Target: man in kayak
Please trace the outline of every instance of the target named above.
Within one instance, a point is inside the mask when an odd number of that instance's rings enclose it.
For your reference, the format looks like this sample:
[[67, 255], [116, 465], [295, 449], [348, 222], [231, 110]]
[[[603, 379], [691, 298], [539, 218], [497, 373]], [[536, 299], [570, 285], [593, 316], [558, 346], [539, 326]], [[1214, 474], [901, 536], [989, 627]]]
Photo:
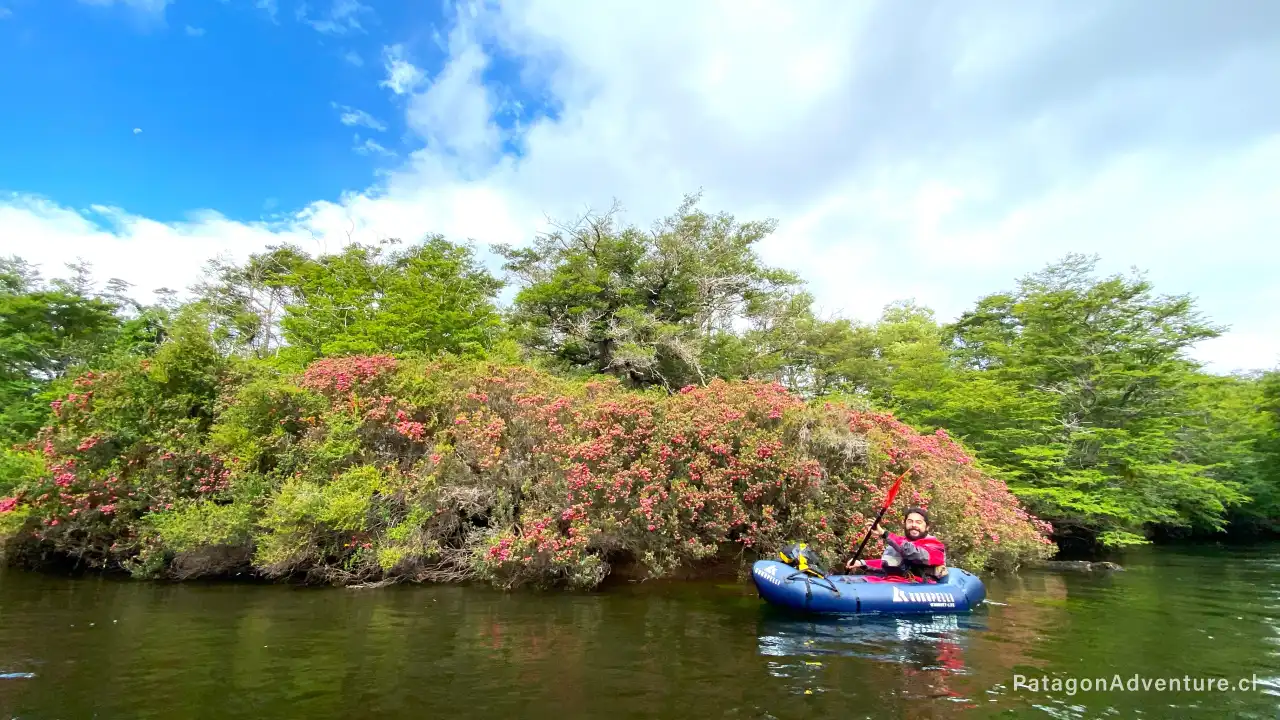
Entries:
[[865, 573], [890, 576], [917, 576], [939, 578], [945, 575], [945, 545], [937, 538], [928, 533], [928, 514], [923, 508], [914, 507], [908, 509], [904, 518], [904, 536], [888, 532], [877, 523], [872, 532], [884, 540], [885, 548], [880, 559], [850, 561], [845, 565], [856, 574]]

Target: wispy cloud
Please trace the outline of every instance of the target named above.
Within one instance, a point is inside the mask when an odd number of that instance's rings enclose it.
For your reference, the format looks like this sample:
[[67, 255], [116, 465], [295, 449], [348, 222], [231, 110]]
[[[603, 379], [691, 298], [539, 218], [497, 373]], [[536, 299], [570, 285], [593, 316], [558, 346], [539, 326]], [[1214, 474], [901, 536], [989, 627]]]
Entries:
[[318, 17], [309, 17], [309, 7], [304, 3], [298, 7], [297, 16], [299, 20], [309, 25], [319, 32], [326, 34], [340, 35], [355, 31], [364, 31], [359, 17], [363, 14], [376, 17], [372, 8], [356, 0], [333, 0], [328, 12]]
[[206, 32], [205, 29], [191, 26], [192, 25], [185, 25], [185, 31], [188, 36], [197, 37], [203, 36]]
[[12, 9], [0, 7], [0, 20], [6, 19], [12, 16]]
[[137, 127], [133, 128], [132, 133], [136, 135], [142, 133], [142, 129]]
[[386, 125], [365, 111], [333, 102], [331, 106], [341, 112], [340, 121], [342, 124], [350, 127], [361, 126], [367, 127], [378, 131], [386, 131]]
[[387, 73], [387, 78], [379, 85], [390, 88], [396, 95], [401, 95], [411, 92], [425, 80], [425, 75], [422, 70], [415, 66], [404, 58], [404, 49], [401, 44], [384, 47], [383, 53], [384, 63]]
[[349, 51], [343, 55], [343, 59], [350, 64], [357, 67], [361, 67], [365, 64], [362, 58], [356, 51]]
[[387, 157], [396, 157], [395, 153], [387, 149], [379, 143], [372, 139], [365, 139], [362, 141], [360, 135], [356, 134], [354, 138], [355, 145], [352, 149], [357, 153], [363, 155], [377, 155]]

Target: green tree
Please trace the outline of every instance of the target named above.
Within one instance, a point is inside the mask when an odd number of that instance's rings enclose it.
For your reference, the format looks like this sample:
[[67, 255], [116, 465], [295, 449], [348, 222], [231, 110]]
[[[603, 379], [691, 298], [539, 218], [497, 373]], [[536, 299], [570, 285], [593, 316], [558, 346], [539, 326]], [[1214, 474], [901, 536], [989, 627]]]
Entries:
[[908, 411], [952, 430], [974, 445], [986, 461], [1002, 469], [1012, 488], [1041, 515], [1053, 519], [1060, 535], [1095, 538], [1108, 545], [1142, 542], [1153, 528], [1223, 529], [1227, 509], [1247, 500], [1239, 479], [1216, 471], [1215, 455], [1189, 449], [1187, 428], [1202, 423], [1196, 418], [1195, 395], [1199, 381], [1198, 366], [1184, 354], [1196, 342], [1219, 335], [1220, 330], [1202, 319], [1187, 296], [1157, 296], [1142, 276], [1095, 278], [1096, 259], [1073, 255], [1019, 281], [1016, 291], [986, 296], [951, 327], [958, 377], [946, 386], [933, 407], [910, 407]]
[[[791, 273], [764, 266], [754, 247], [777, 226], [773, 221], [738, 222], [728, 214], [712, 215], [695, 208], [700, 196], [690, 194], [674, 213], [647, 231], [614, 223], [616, 209], [602, 215], [589, 214], [577, 223], [536, 238], [531, 247], [493, 246], [520, 287], [509, 319], [516, 334], [525, 345], [564, 368], [615, 375], [636, 386], [660, 385], [669, 389], [707, 381], [711, 376], [757, 369], [768, 373], [785, 353], [786, 335], [796, 317], [798, 278]], [[751, 340], [741, 341], [744, 331]]]
[[[85, 366], [104, 353], [119, 339], [122, 322], [119, 299], [95, 295], [85, 265], [72, 266], [74, 277], [46, 282], [29, 264], [18, 258], [0, 260], [0, 440], [7, 444], [30, 437], [48, 417], [47, 403], [39, 394], [49, 383], [76, 367]], [[116, 282], [109, 285], [109, 292], [118, 293], [123, 284]]]
[[494, 301], [503, 284], [477, 263], [471, 249], [432, 235], [422, 242], [393, 250], [399, 240], [388, 240], [375, 245], [351, 244], [338, 253], [312, 257], [293, 246], [281, 246], [253, 256], [243, 265], [215, 263], [210, 266], [210, 279], [199, 287], [200, 303], [211, 319], [215, 339], [226, 352], [262, 358], [279, 355], [299, 365], [319, 357], [363, 353], [452, 353], [469, 356], [485, 355], [501, 338], [501, 317]]
[[[928, 393], [947, 373], [948, 354], [942, 342], [942, 331], [931, 311], [909, 302], [895, 302], [886, 307], [880, 319], [872, 324], [840, 318], [826, 320], [813, 316], [806, 297], [803, 305], [797, 304], [791, 316], [794, 320], [780, 333], [774, 329], [774, 334], [788, 340], [774, 355], [774, 373], [744, 372], [739, 376], [777, 379], [793, 391], [808, 397], [839, 397], [848, 400], [859, 397], [863, 403], [873, 403], [886, 407], [894, 407], [901, 401], [894, 393]], [[746, 344], [756, 346], [762, 341], [749, 334], [741, 340]]]
[[1249, 502], [1231, 508], [1227, 518], [1236, 531], [1250, 533], [1268, 529], [1280, 518], [1274, 492], [1268, 487], [1266, 458], [1259, 445], [1267, 434], [1269, 417], [1263, 408], [1263, 385], [1258, 376], [1242, 375], [1219, 376], [1199, 372], [1191, 377], [1188, 386], [1189, 411], [1180, 430], [1180, 459], [1205, 466], [1208, 476], [1241, 487]]
[[[1234, 392], [1225, 392], [1222, 401], [1215, 406], [1220, 417], [1234, 429], [1231, 446], [1234, 452], [1247, 458], [1249, 463], [1241, 472], [1245, 476], [1252, 502], [1236, 511], [1232, 522], [1243, 533], [1280, 533], [1280, 369], [1262, 374], [1249, 383], [1238, 380], [1227, 387]], [[1252, 455], [1239, 448], [1239, 438], [1252, 435]]]
[[291, 282], [296, 271], [311, 260], [302, 252], [293, 246], [272, 246], [265, 252], [253, 255], [242, 265], [214, 259], [206, 267], [207, 279], [195, 287], [199, 303], [210, 321], [213, 337], [223, 353], [265, 358], [273, 355], [285, 344], [280, 322], [290, 304], [295, 299]]

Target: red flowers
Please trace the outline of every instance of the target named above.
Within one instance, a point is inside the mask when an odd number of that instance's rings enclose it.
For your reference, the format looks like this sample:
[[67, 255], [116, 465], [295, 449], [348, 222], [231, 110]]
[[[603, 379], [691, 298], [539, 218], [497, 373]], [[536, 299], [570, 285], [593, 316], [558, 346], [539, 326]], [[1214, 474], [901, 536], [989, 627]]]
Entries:
[[414, 441], [419, 441], [423, 439], [425, 432], [425, 427], [423, 423], [411, 421], [403, 421], [395, 424], [395, 428], [398, 433]]
[[312, 363], [303, 374], [300, 383], [303, 387], [328, 395], [335, 393], [344, 394], [394, 370], [397, 364], [395, 359], [389, 356], [356, 356], [349, 357], [325, 358]]
[[[138, 552], [137, 518], [175, 508], [228, 506], [233, 479], [274, 468], [279, 478], [323, 489], [337, 467], [364, 466], [375, 475], [367, 487], [336, 501], [347, 513], [313, 513], [300, 533], [299, 562], [326, 565], [345, 578], [399, 572], [379, 565], [379, 558], [397, 557], [396, 567], [423, 568], [447, 554], [460, 573], [506, 584], [536, 581], [591, 587], [609, 571], [605, 558], [630, 556], [658, 577], [722, 552], [770, 552], [789, 541], [804, 540], [836, 551], [856, 546], [891, 482], [908, 466], [915, 468], [898, 503], [926, 505], [953, 558], [972, 564], [1017, 560], [1047, 550], [1046, 525], [1024, 511], [1003, 484], [976, 471], [968, 454], [944, 432], [921, 435], [888, 414], [856, 411], [838, 404], [808, 405], [776, 384], [715, 382], [666, 396], [630, 393], [614, 380], [577, 384], [522, 367], [437, 362], [426, 366], [377, 356], [324, 359], [293, 380], [321, 398], [284, 384], [266, 393], [228, 396], [215, 422], [230, 430], [217, 439], [248, 438], [229, 458], [213, 453], [207, 437], [183, 437], [186, 427], [175, 427], [112, 458], [102, 450], [123, 444], [110, 422], [95, 424], [93, 407], [112, 395], [111, 379], [95, 378], [62, 401], [60, 418], [42, 438], [49, 474], [22, 495], [53, 539], [111, 549], [123, 560]], [[339, 517], [380, 519], [367, 530], [324, 525]], [[260, 428], [282, 424], [299, 429], [289, 434]], [[3, 498], [0, 511], [13, 511], [18, 499]], [[262, 492], [286, 494], [277, 483]], [[99, 399], [87, 405], [91, 384]]]

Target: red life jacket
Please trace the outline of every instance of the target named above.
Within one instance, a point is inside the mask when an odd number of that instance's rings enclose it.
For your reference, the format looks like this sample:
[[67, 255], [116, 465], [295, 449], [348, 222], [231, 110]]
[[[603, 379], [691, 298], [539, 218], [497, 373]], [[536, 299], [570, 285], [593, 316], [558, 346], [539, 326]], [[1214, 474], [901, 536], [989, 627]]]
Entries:
[[[928, 559], [922, 563], [915, 561], [904, 561], [904, 565], [909, 569], [915, 570], [923, 567], [931, 570], [946, 563], [945, 552], [945, 544], [932, 535], [927, 535], [917, 540], [908, 541], [907, 537], [894, 533], [889, 533], [889, 537], [900, 545], [909, 541], [915, 548], [926, 551]], [[865, 562], [869, 569], [880, 571], [884, 570], [883, 559], [869, 559]]]

